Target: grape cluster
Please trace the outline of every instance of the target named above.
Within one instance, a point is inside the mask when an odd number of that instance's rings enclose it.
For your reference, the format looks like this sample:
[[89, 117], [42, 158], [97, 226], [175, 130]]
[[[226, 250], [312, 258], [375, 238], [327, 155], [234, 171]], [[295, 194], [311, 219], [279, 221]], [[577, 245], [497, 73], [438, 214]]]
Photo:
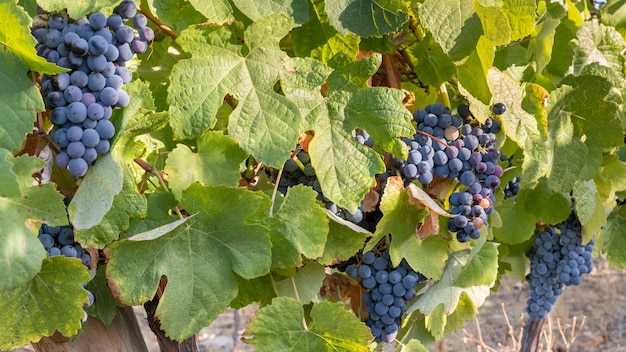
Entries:
[[[59, 256], [61, 255], [67, 257], [80, 259], [83, 265], [89, 267], [91, 263], [91, 255], [77, 242], [75, 242], [73, 228], [71, 225], [59, 226], [50, 226], [46, 224], [42, 224], [39, 230], [38, 238], [48, 253], [49, 257]], [[88, 291], [89, 304], [85, 307], [88, 307], [92, 305], [95, 299], [94, 293]], [[82, 287], [86, 288], [86, 284]]]
[[[78, 177], [84, 176], [99, 154], [107, 153], [110, 148], [110, 139], [115, 135], [115, 126], [109, 121], [114, 107], [126, 107], [129, 103], [130, 97], [122, 87], [132, 79], [132, 73], [124, 65], [137, 53], [144, 53], [147, 49], [147, 43], [154, 39], [154, 33], [148, 25], [146, 16], [137, 12], [136, 5], [131, 1], [123, 1], [116, 8], [115, 13], [107, 18], [104, 14], [97, 12], [73, 22], [62, 14], [53, 14], [49, 16], [46, 27], [33, 29], [32, 34], [37, 40], [36, 48], [38, 55], [59, 66], [70, 69], [70, 72], [44, 76], [41, 86], [47, 108], [51, 110], [50, 119], [54, 126], [51, 134], [53, 141], [59, 146], [60, 151], [56, 158], [57, 166], [66, 167], [73, 176]], [[125, 24], [131, 17], [134, 28]]]
[[500, 123], [498, 119], [487, 118], [484, 124], [478, 124], [472, 121], [469, 108], [466, 104], [461, 104], [457, 109], [457, 115], [452, 114], [451, 110], [438, 102], [415, 111], [413, 116], [418, 126], [413, 139], [405, 138], [404, 142], [410, 148], [408, 158], [404, 160], [396, 158], [393, 165], [402, 172], [407, 181], [417, 180], [424, 185], [430, 184], [436, 177], [440, 179], [455, 178], [467, 189], [461, 192], [454, 192], [450, 197], [451, 213], [458, 216], [449, 220], [448, 229], [456, 234], [458, 242], [467, 242], [470, 238], [477, 239], [480, 235], [480, 228], [488, 224], [487, 218], [494, 210], [495, 197], [494, 192], [499, 185], [503, 170], [498, 163], [501, 153], [494, 145], [496, 141], [496, 135], [500, 130]]
[[548, 226], [544, 229], [536, 231], [533, 242], [533, 246], [528, 254], [531, 271], [526, 277], [530, 290], [530, 297], [527, 301], [527, 311], [531, 320], [545, 319], [560, 295], [562, 294], [564, 286], [577, 285], [581, 283], [581, 275], [591, 272], [592, 268], [591, 254], [594, 241], [592, 240], [586, 245], [582, 245], [581, 226], [573, 213], [567, 220], [555, 226]]
[[349, 265], [345, 268], [345, 272], [352, 278], [360, 278], [361, 286], [369, 291], [363, 293], [363, 301], [366, 305], [366, 311], [368, 315], [366, 322], [377, 342], [392, 342], [395, 338], [402, 320], [402, 315], [406, 310], [406, 304], [416, 296], [415, 286], [426, 278], [412, 269], [404, 259], [397, 267], [393, 267], [387, 249], [381, 253], [370, 251], [363, 254], [361, 266]]

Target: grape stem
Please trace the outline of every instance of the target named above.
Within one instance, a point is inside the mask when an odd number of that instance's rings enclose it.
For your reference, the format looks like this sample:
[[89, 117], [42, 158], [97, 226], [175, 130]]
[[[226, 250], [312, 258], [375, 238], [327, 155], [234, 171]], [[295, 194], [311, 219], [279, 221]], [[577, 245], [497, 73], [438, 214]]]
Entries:
[[[147, 162], [140, 158], [135, 158], [134, 161], [143, 169], [148, 173], [152, 174], [158, 179], [161, 186], [165, 191], [169, 192], [169, 189], [164, 179], [166, 177], [162, 173]], [[186, 217], [181, 213], [178, 204], [174, 209], [174, 210], [179, 218], [182, 219]]]
[[[416, 134], [417, 133], [430, 137], [430, 138], [444, 146], [445, 148], [449, 149], [453, 152], [455, 151], [444, 141], [432, 135], [427, 133], [420, 130], [416, 130]], [[457, 156], [456, 153], [454, 154], [455, 158]]]
[[161, 30], [164, 32], [169, 36], [175, 40], [178, 36], [179, 35], [166, 25], [159, 19], [151, 13], [151, 11], [143, 6], [140, 6], [140, 12], [143, 14], [151, 21]]
[[437, 88], [437, 92], [440, 102], [445, 106], [450, 108], [452, 106], [451, 105], [450, 101], [445, 82]]

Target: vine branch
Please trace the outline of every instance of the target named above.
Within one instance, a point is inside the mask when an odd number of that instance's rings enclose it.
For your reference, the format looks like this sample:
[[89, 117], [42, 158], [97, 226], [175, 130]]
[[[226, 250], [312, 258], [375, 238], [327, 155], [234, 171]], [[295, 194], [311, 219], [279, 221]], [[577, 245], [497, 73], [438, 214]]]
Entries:
[[153, 14], [152, 14], [150, 10], [143, 6], [140, 6], [140, 12], [143, 14], [161, 30], [167, 34], [169, 36], [175, 40], [176, 40], [178, 36], [179, 35], [166, 25], [159, 19]]

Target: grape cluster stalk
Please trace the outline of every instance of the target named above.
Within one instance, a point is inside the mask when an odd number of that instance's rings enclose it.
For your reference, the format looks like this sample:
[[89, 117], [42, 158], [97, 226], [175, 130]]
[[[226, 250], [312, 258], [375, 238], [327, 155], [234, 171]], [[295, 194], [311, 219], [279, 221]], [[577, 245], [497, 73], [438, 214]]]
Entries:
[[33, 28], [32, 33], [37, 41], [36, 49], [38, 54], [49, 62], [71, 70], [57, 75], [45, 75], [42, 81], [41, 88], [47, 109], [51, 110], [49, 118], [54, 127], [50, 135], [60, 151], [56, 158], [57, 166], [69, 169], [70, 174], [76, 177], [83, 177], [99, 155], [107, 153], [110, 148], [110, 141], [115, 135], [115, 127], [109, 119], [112, 115], [113, 108], [128, 106], [131, 97], [122, 87], [132, 80], [132, 74], [125, 64], [136, 55], [147, 51], [148, 43], [154, 39], [154, 31], [147, 25], [148, 21], [145, 15], [137, 12], [136, 4], [129, 0], [121, 2], [115, 9], [115, 13], [108, 17], [99, 12], [92, 13], [88, 18], [83, 18], [73, 21], [61, 13], [51, 14], [44, 27]]

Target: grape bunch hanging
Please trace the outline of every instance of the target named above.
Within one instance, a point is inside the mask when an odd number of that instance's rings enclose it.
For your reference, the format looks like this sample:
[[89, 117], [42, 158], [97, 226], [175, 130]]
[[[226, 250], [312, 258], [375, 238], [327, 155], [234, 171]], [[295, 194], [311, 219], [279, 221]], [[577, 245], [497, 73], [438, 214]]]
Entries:
[[32, 29], [32, 33], [37, 42], [36, 48], [38, 55], [59, 66], [70, 69], [70, 71], [51, 76], [47, 75], [42, 79], [41, 89], [47, 107], [50, 111], [50, 120], [54, 126], [51, 133], [52, 139], [58, 146], [60, 151], [56, 158], [56, 162], [59, 167], [66, 167], [73, 176], [82, 178], [98, 156], [108, 152], [110, 148], [110, 140], [115, 134], [115, 128], [110, 119], [114, 108], [128, 106], [130, 99], [129, 95], [122, 86], [132, 80], [132, 74], [125, 64], [137, 54], [145, 53], [148, 43], [154, 39], [154, 32], [148, 25], [146, 16], [137, 12], [136, 5], [131, 1], [123, 1], [115, 9], [115, 13], [107, 18], [103, 13], [96, 12], [85, 18], [74, 21], [60, 13], [49, 15], [46, 26]]

